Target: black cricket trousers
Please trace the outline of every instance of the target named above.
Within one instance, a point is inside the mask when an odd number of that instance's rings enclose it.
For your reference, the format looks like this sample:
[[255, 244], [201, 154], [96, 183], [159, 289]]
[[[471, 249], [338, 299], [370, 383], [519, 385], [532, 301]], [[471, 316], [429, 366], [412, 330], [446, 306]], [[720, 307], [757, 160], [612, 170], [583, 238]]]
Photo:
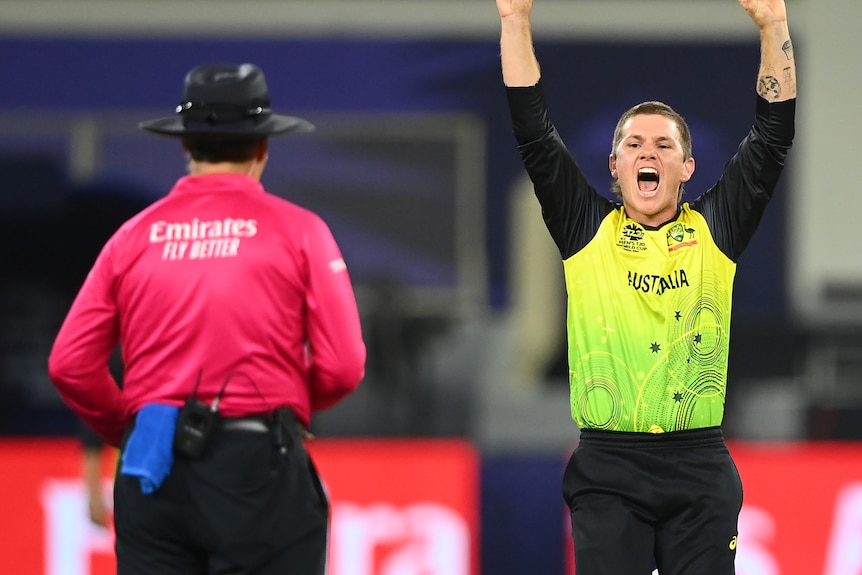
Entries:
[[315, 468], [298, 434], [286, 450], [277, 445], [272, 430], [230, 430], [219, 427], [204, 457], [192, 460], [176, 455], [172, 472], [153, 494], [142, 494], [138, 478], [117, 474], [114, 488], [117, 570], [119, 575], [325, 575], [328, 545], [329, 503]]
[[733, 575], [735, 570], [738, 519], [743, 499], [741, 479], [718, 427], [659, 434], [582, 430], [580, 441], [567, 466], [563, 483], [563, 496], [570, 508], [577, 575], [650, 575], [656, 560], [661, 575]]

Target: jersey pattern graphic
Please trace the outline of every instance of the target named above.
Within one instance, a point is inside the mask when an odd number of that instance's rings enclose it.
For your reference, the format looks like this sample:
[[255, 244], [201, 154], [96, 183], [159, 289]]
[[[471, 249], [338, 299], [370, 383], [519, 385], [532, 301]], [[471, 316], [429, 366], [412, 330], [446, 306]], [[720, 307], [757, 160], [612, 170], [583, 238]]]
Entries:
[[716, 245], [703, 216], [684, 203], [678, 217], [657, 229], [645, 228], [625, 216], [623, 208], [614, 209], [604, 218], [594, 238], [581, 250], [564, 261], [568, 298], [569, 380], [572, 417], [580, 427], [618, 431], [659, 433], [720, 425], [723, 416], [728, 355], [732, 287], [736, 266]]

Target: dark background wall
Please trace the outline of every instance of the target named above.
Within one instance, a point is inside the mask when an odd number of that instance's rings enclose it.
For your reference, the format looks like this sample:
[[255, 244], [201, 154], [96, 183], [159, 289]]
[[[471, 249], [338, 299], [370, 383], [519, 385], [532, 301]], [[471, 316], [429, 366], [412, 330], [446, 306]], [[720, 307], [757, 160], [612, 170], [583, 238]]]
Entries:
[[[0, 94], [0, 109], [107, 111], [145, 108], [169, 115], [181, 96], [182, 79], [190, 66], [209, 61], [252, 61], [266, 71], [276, 109], [312, 115], [316, 112], [468, 112], [481, 118], [487, 127], [487, 250], [490, 266], [490, 299], [497, 307], [506, 303], [506, 195], [515, 178], [522, 173], [509, 128], [499, 70], [498, 48], [496, 42], [365, 40], [68, 40], [0, 38], [0, 74], [9, 80]], [[689, 120], [694, 136], [697, 170], [687, 192], [690, 198], [711, 185], [751, 122], [754, 104], [753, 80], [759, 54], [755, 44], [658, 44], [630, 45], [563, 42], [539, 43], [537, 49], [542, 63], [554, 121], [598, 189], [608, 187], [607, 158], [613, 126], [620, 113], [636, 102], [658, 98], [674, 106]], [[783, 291], [771, 288], [784, 274], [784, 195], [780, 191], [740, 268], [736, 310], [740, 317], [782, 318], [786, 307]]]

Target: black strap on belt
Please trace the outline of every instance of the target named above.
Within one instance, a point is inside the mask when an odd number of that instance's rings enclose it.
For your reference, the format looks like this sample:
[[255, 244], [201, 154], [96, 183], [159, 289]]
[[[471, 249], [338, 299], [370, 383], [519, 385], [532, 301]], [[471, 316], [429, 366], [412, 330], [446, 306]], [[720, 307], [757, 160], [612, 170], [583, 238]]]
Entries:
[[294, 447], [296, 441], [301, 440], [301, 427], [294, 412], [290, 408], [283, 407], [274, 411], [272, 415], [272, 429], [276, 445], [281, 448], [282, 451], [286, 451]]

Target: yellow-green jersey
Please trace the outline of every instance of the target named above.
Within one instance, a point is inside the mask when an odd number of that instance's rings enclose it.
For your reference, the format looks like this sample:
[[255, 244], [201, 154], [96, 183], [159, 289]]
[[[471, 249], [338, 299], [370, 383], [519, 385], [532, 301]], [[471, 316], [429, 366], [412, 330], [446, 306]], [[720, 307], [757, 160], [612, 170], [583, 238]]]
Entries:
[[627, 217], [623, 206], [600, 196], [588, 182], [549, 121], [541, 84], [533, 87], [507, 89], [514, 129], [522, 159], [535, 187], [546, 225], [562, 255], [568, 299], [567, 322], [571, 414], [582, 429], [657, 433], [720, 426], [723, 416], [727, 380], [732, 292], [737, 260], [752, 236], [773, 193], [793, 138], [795, 100], [771, 104], [758, 96], [755, 122], [716, 184], [692, 202], [682, 205], [673, 219], [657, 227], [644, 226]]
[[719, 425], [723, 411], [728, 352], [731, 294], [735, 264], [717, 248], [703, 216], [685, 204], [676, 219], [656, 229], [647, 229], [626, 217], [622, 207], [612, 210], [602, 221], [592, 241], [564, 261], [568, 301], [569, 376], [573, 418], [584, 428], [632, 431], [669, 431]]

